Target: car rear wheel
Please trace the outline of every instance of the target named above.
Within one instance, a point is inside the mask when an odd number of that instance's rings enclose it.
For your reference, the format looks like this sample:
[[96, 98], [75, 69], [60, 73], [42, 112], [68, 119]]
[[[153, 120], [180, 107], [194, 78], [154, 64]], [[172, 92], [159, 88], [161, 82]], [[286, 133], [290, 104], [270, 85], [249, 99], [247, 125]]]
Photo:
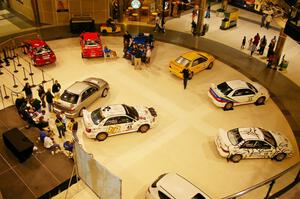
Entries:
[[105, 132], [100, 132], [102, 133], [98, 133], [96, 137], [97, 140], [100, 141], [104, 141], [108, 136], [109, 135]]
[[285, 160], [286, 154], [284, 153], [280, 153], [278, 154], [273, 158], [277, 161], [282, 161], [284, 158]]
[[108, 88], [105, 88], [102, 93], [101, 95], [102, 97], [106, 97], [108, 93]]
[[225, 110], [232, 110], [233, 106], [233, 103], [231, 102], [229, 102], [225, 104], [224, 109]]
[[207, 69], [212, 69], [213, 66], [213, 62], [212, 62], [208, 65]]
[[139, 132], [144, 133], [145, 133], [149, 130], [150, 126], [148, 124], [144, 124], [139, 127]]
[[266, 98], [264, 97], [259, 97], [255, 103], [257, 105], [263, 105], [264, 103]]
[[242, 155], [238, 154], [234, 154], [236, 155], [232, 155], [230, 158], [231, 161], [235, 163], [237, 163], [242, 159]]

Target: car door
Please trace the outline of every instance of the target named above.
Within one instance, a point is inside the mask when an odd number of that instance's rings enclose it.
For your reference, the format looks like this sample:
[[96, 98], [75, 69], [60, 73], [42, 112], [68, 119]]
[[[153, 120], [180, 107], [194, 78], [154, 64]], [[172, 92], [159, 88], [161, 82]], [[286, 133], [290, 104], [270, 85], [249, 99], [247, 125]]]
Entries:
[[194, 60], [191, 64], [191, 69], [190, 69], [194, 74], [200, 71], [201, 67], [200, 66], [200, 58], [198, 58]]
[[244, 89], [238, 89], [233, 92], [232, 97], [235, 101], [237, 101], [238, 104], [244, 104], [251, 103], [253, 100], [255, 94], [252, 90], [245, 88], [247, 89], [242, 88]]
[[99, 89], [95, 87], [91, 87], [89, 88], [82, 93], [81, 100], [81, 107], [86, 107], [90, 105], [97, 97], [95, 93]]
[[268, 143], [264, 141], [261, 140], [260, 142], [259, 139], [256, 143], [255, 147], [256, 149], [255, 153], [256, 153], [259, 158], [268, 158], [273, 157], [274, 151], [275, 151], [273, 146], [272, 146]]
[[131, 118], [127, 116], [120, 116], [118, 119], [118, 123], [120, 126], [120, 133], [123, 133], [135, 131], [134, 126], [134, 120]]
[[116, 117], [112, 117], [107, 119], [104, 123], [102, 131], [105, 132], [106, 132], [110, 135], [119, 134], [121, 131], [121, 125], [118, 124], [119, 117], [118, 116]]
[[247, 140], [249, 141], [245, 141], [241, 146], [240, 149], [237, 153], [241, 154], [246, 158], [255, 158], [255, 149], [256, 141], [254, 140]]

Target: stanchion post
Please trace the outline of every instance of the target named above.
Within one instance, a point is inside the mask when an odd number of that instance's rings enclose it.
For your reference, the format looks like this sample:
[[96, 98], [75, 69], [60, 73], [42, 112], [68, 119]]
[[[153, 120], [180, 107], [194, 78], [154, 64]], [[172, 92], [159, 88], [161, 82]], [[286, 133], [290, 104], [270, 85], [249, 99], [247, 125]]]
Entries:
[[16, 88], [19, 86], [16, 84], [15, 75], [13, 73], [13, 79], [14, 83], [13, 87]]
[[33, 76], [31, 74], [30, 78], [31, 76], [31, 80], [32, 84], [31, 87], [35, 87], [36, 85], [34, 83]]
[[1, 52], [0, 53], [0, 66], [3, 62], [4, 63], [2, 59]]
[[43, 84], [46, 83], [44, 75], [44, 70], [42, 68], [42, 77], [43, 81], [42, 82]]
[[0, 86], [0, 95], [3, 107], [4, 109], [5, 107], [4, 100], [1, 88]]
[[2, 66], [0, 63], [1, 68], [0, 66], [0, 75], [4, 74], [3, 73], [1, 70]]
[[12, 50], [9, 46], [8, 49], [9, 59], [12, 60], [13, 59], [13, 55]]
[[15, 47], [14, 45], [12, 49], [13, 51], [13, 58], [16, 58], [17, 56], [15, 52]]
[[12, 62], [13, 60], [14, 69], [14, 73], [18, 73], [18, 69], [17, 71], [15, 60], [13, 58]]
[[3, 83], [3, 88], [5, 96], [4, 95], [4, 99], [8, 99], [9, 97], [7, 94], [6, 89], [4, 84]]
[[29, 75], [31, 76], [35, 74], [32, 72], [32, 68], [31, 63], [29, 63], [29, 67], [30, 71]]
[[24, 67], [22, 67], [24, 76], [23, 80], [26, 81], [29, 79], [26, 77], [26, 72]]
[[19, 60], [19, 56], [17, 52], [17, 64], [18, 62], [17, 66], [22, 66], [22, 65]]

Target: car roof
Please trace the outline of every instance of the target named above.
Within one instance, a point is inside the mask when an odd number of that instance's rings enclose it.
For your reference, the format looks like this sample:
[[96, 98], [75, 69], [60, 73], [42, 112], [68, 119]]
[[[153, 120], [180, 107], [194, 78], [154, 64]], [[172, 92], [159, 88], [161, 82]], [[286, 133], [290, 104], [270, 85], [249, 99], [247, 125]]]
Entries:
[[89, 84], [86, 82], [76, 81], [78, 82], [73, 83], [71, 86], [66, 89], [67, 91], [72, 93], [74, 94], [78, 94], [78, 95], [88, 88], [91, 87], [90, 84]]
[[243, 138], [241, 139], [248, 140], [264, 140], [264, 135], [260, 129], [261, 128], [239, 128], [239, 132], [241, 137]]
[[205, 196], [208, 198], [202, 191], [190, 182], [181, 176], [175, 173], [169, 173], [167, 174], [157, 182], [157, 185], [170, 194], [175, 198], [190, 198], [194, 197], [197, 193], [201, 193], [201, 195]]
[[84, 32], [86, 33], [82, 33], [83, 39], [86, 40], [90, 39], [91, 40], [98, 40], [99, 38], [99, 36], [97, 32]]
[[26, 43], [27, 43], [34, 47], [41, 47], [47, 45], [46, 42], [40, 39], [34, 39], [32, 40], [27, 40]]
[[113, 104], [115, 105], [111, 105], [101, 108], [101, 112], [102, 114], [105, 118], [113, 116], [124, 115], [126, 115], [126, 112], [122, 104]]
[[240, 80], [233, 80], [229, 81], [226, 81], [226, 82], [232, 89], [243, 88], [249, 88], [249, 85], [248, 87], [247, 82]]
[[206, 57], [204, 53], [203, 55], [202, 52], [190, 51], [192, 52], [183, 53], [185, 54], [181, 55], [183, 57], [189, 60], [194, 60], [198, 58], [203, 57], [203, 56]]

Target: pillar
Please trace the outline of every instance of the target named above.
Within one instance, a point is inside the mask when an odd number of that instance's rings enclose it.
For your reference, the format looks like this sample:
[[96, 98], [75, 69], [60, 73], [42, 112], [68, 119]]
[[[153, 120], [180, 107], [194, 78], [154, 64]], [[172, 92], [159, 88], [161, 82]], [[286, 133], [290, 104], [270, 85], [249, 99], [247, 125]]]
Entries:
[[274, 61], [275, 65], [278, 65], [282, 54], [283, 49], [287, 36], [284, 32], [284, 28], [281, 28], [277, 44], [275, 50], [275, 59]]
[[197, 23], [197, 29], [196, 33], [199, 37], [202, 34], [203, 30], [204, 21], [204, 17], [206, 9], [206, 0], [200, 0], [198, 1], [199, 3], [199, 9]]
[[31, 0], [32, 7], [33, 11], [35, 24], [36, 26], [40, 26], [41, 22], [40, 24], [40, 18], [39, 13], [38, 4], [37, 0]]
[[227, 10], [228, 4], [228, 0], [222, 0], [222, 8], [225, 12]]

